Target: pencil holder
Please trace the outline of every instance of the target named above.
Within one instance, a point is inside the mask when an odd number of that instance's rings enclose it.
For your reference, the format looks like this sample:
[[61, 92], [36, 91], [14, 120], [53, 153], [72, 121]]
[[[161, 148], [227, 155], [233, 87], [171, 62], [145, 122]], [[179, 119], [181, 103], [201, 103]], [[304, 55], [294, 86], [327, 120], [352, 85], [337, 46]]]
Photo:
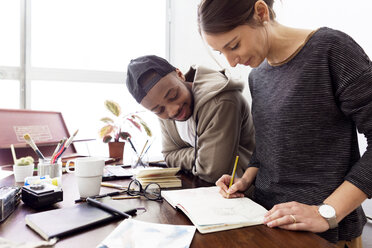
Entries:
[[51, 163], [51, 160], [49, 159], [39, 159], [38, 168], [38, 176], [42, 176], [49, 175], [50, 177], [51, 178], [62, 177], [62, 161], [60, 157], [55, 163]]
[[149, 159], [147, 154], [142, 155], [140, 159], [139, 160], [139, 156], [136, 153], [132, 151], [131, 158], [131, 168], [134, 169], [139, 167], [140, 168], [148, 167], [149, 165], [148, 161]]

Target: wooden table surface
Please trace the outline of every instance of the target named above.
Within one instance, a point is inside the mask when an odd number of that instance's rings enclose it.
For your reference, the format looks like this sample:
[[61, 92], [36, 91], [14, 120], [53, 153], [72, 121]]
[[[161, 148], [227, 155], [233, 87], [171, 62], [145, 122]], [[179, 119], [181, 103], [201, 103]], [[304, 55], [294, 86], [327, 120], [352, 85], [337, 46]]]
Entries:
[[[330, 248], [335, 246], [315, 234], [307, 232], [295, 232], [278, 229], [276, 228], [272, 229], [262, 225], [254, 226], [219, 232], [207, 234], [200, 234], [197, 230], [191, 244], [191, 248], [211, 247], [209, 248], [228, 247], [273, 248], [282, 248], [299, 247], [303, 248], [326, 247]], [[147, 212], [139, 211], [134, 218], [139, 220], [156, 223], [193, 225], [182, 212], [175, 209], [165, 201], [159, 202], [150, 201], [145, 199], [128, 199], [120, 201], [133, 207], [145, 207]], [[25, 205], [21, 202], [13, 214], [8, 217], [4, 222], [0, 224], [0, 236], [18, 243], [29, 241], [39, 241], [43, 239], [25, 225], [25, 215], [37, 212]], [[109, 235], [121, 221], [115, 221], [108, 224], [96, 227], [62, 239], [57, 243], [55, 247], [96, 247], [105, 237]], [[73, 174], [63, 174], [63, 194], [64, 200], [47, 209], [52, 209], [66, 207], [75, 205], [74, 200], [79, 198], [77, 187]], [[188, 188], [204, 186], [210, 186], [210, 184], [189, 175], [181, 174], [183, 188]], [[12, 175], [5, 178], [0, 181], [0, 186], [21, 185], [14, 183], [14, 176]], [[101, 194], [110, 192], [116, 190], [102, 187]], [[126, 186], [130, 180], [112, 181]], [[50, 224], [53, 225], [52, 219]]]

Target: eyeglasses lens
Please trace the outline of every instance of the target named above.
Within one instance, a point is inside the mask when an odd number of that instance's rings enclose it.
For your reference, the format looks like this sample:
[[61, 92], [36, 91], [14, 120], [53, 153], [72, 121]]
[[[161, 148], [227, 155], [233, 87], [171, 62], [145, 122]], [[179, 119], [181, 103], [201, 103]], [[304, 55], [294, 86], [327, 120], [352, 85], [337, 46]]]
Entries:
[[153, 200], [156, 200], [161, 198], [161, 189], [159, 185], [154, 183], [151, 183], [146, 186], [144, 194], [146, 198]]
[[140, 193], [141, 189], [140, 183], [137, 181], [135, 180], [131, 182], [128, 187], [128, 194], [133, 195], [138, 195]]

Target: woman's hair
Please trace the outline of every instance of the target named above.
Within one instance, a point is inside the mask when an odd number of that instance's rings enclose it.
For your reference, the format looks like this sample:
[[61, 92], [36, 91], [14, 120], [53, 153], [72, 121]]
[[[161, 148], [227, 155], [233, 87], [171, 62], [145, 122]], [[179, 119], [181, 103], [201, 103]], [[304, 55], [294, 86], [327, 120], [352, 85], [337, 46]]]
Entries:
[[[199, 33], [204, 32], [213, 34], [226, 32], [231, 30], [241, 25], [247, 24], [251, 24], [255, 25], [258, 23], [254, 23], [253, 16], [255, 3], [259, 0], [202, 0], [198, 8], [198, 23]], [[272, 8], [273, 6], [274, 0], [264, 0], [269, 9], [270, 15], [270, 19], [273, 20], [275, 19], [275, 13]]]

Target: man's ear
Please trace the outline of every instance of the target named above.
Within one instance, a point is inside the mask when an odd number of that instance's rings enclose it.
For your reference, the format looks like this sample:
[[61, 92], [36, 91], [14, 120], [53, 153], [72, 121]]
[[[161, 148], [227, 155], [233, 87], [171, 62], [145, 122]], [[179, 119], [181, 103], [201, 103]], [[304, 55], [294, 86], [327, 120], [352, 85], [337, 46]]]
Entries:
[[182, 81], [186, 81], [186, 79], [183, 73], [177, 68], [175, 70], [177, 75]]

